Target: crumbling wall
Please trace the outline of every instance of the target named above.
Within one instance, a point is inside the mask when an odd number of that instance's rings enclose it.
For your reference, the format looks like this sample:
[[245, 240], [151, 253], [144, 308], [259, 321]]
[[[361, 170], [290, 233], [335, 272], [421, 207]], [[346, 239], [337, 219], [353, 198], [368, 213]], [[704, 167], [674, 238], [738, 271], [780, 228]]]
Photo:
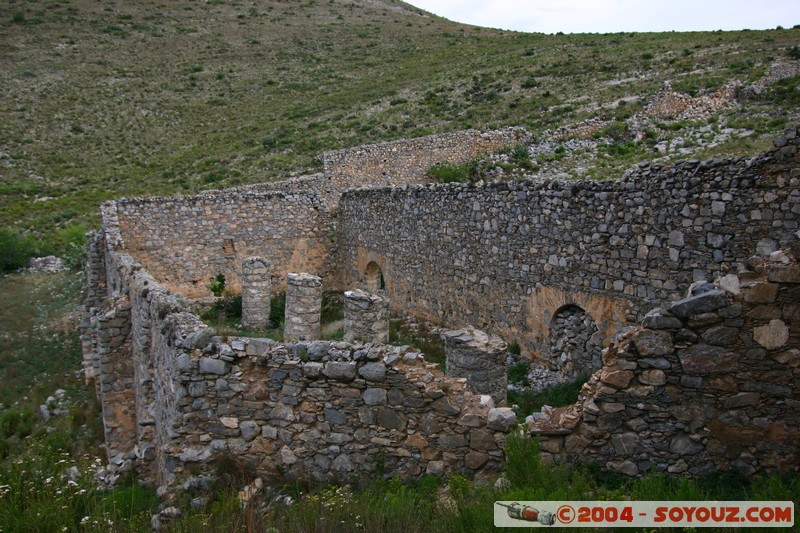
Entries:
[[700, 475], [735, 469], [747, 475], [765, 471], [797, 471], [800, 464], [800, 342], [800, 266], [796, 263], [764, 263], [760, 260], [753, 265], [757, 271], [726, 275], [715, 287], [708, 284], [695, 288], [695, 294], [649, 313], [640, 326], [620, 337], [604, 353], [604, 366], [584, 387], [576, 405], [533, 418], [532, 433], [540, 437], [545, 459], [559, 462], [579, 460], [598, 463], [613, 471], [634, 475], [651, 470]]
[[529, 134], [520, 129], [509, 128], [485, 133], [473, 130], [452, 132], [413, 139], [407, 139], [328, 152], [323, 157], [326, 188], [339, 193], [347, 189], [371, 186], [397, 186], [424, 183], [426, 173], [433, 165], [441, 163], [462, 163], [483, 153], [487, 153], [505, 146], [512, 146], [525, 140]]
[[[170, 491], [198, 483], [215, 472], [215, 458], [228, 457], [264, 476], [277, 475], [320, 480], [343, 480], [371, 475], [381, 469], [403, 476], [440, 475], [451, 469], [475, 471], [499, 468], [505, 436], [515, 423], [514, 412], [505, 408], [494, 409], [489, 398], [482, 399], [466, 390], [466, 380], [444, 377], [434, 364], [425, 363], [423, 355], [406, 347], [321, 341], [284, 344], [265, 339], [220, 338], [133, 259], [106, 240], [106, 271], [113, 271], [115, 292], [106, 294], [106, 310], [93, 324], [99, 350], [91, 356], [99, 361], [100, 399], [103, 406], [111, 464], [124, 468], [135, 464], [142, 480]], [[114, 365], [109, 365], [109, 353], [114, 353]]]
[[551, 319], [563, 306], [576, 305], [588, 312], [605, 341], [622, 325], [633, 323], [653, 305], [680, 297], [678, 287], [738, 270], [741, 259], [752, 254], [756, 245], [773, 248], [795, 238], [800, 210], [800, 195], [796, 130], [777, 140], [775, 150], [748, 160], [683, 161], [668, 167], [644, 165], [626, 179], [615, 181], [520, 181], [482, 185], [458, 184], [352, 190], [342, 196], [338, 232], [338, 262], [343, 286], [359, 285], [370, 263], [379, 264], [393, 309], [450, 325], [470, 324], [521, 344], [524, 353], [532, 356], [549, 352]]
[[402, 476], [441, 475], [448, 469], [471, 470], [498, 469], [506, 432], [514, 422], [513, 411], [502, 409], [492, 411], [466, 390], [465, 381], [446, 378], [418, 352], [381, 345], [365, 345], [323, 341], [284, 344], [266, 339], [229, 338], [227, 343], [212, 337], [206, 347], [195, 335], [175, 344], [181, 348], [178, 366], [170, 369], [181, 424], [172, 428], [183, 444], [179, 454], [175, 449], [170, 475], [177, 481], [186, 479], [189, 472], [211, 472], [213, 458], [228, 455], [261, 475], [322, 480], [342, 480], [372, 475], [382, 469]]
[[[321, 197], [314, 191], [255, 191], [247, 190], [215, 191], [198, 195], [164, 198], [134, 198], [105, 203], [103, 207], [104, 228], [116, 227], [120, 237], [116, 247], [135, 257], [155, 278], [168, 287], [187, 296], [210, 296], [209, 280], [220, 273], [226, 276], [226, 288], [234, 292], [241, 291], [240, 273], [242, 261], [249, 256], [262, 256], [271, 261], [274, 274], [273, 286], [285, 286], [285, 274], [290, 271], [307, 271], [325, 275], [330, 246], [328, 211]], [[295, 182], [289, 189], [298, 187]]]

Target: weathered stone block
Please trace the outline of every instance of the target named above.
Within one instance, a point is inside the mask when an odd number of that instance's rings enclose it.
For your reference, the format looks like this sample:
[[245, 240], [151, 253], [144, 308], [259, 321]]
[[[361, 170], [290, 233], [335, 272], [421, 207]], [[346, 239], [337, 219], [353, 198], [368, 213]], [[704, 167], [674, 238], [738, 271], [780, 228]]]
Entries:
[[674, 351], [674, 347], [671, 334], [666, 331], [657, 331], [646, 329], [642, 329], [633, 336], [633, 341], [636, 348], [640, 355], [645, 357], [650, 356], [658, 356], [670, 354]]
[[261, 427], [254, 421], [245, 421], [240, 424], [239, 428], [241, 432], [242, 436], [246, 441], [250, 441], [254, 439], [261, 434]]
[[703, 451], [704, 449], [703, 445], [693, 440], [687, 434], [677, 434], [670, 441], [670, 446], [669, 448], [670, 452], [682, 455], [694, 455]]
[[376, 411], [376, 422], [381, 426], [388, 429], [402, 430], [405, 428], [407, 419], [403, 414], [393, 409], [386, 407], [378, 407]]
[[679, 350], [678, 354], [682, 367], [684, 373], [688, 374], [697, 375], [732, 372], [738, 368], [738, 354], [721, 347], [698, 344], [690, 347], [684, 350]]
[[783, 347], [789, 339], [789, 329], [783, 321], [778, 319], [773, 319], [768, 324], [754, 328], [753, 339], [760, 345], [769, 350], [771, 350]]
[[742, 288], [742, 298], [745, 302], [752, 303], [771, 303], [775, 302], [778, 293], [779, 285], [775, 283], [761, 282], [757, 282], [751, 286]]
[[728, 346], [733, 344], [737, 341], [739, 330], [736, 328], [724, 326], [715, 326], [707, 329], [701, 334], [702, 338], [707, 344], [721, 346]]
[[800, 264], [793, 264], [795, 265], [777, 266], [771, 266], [768, 275], [768, 281], [776, 283], [800, 283]]
[[359, 368], [358, 373], [364, 378], [371, 381], [383, 381], [386, 376], [386, 365], [381, 362], [376, 362], [372, 363], [368, 363]]
[[653, 310], [648, 313], [643, 320], [642, 325], [646, 328], [653, 330], [676, 329], [682, 327], [682, 321], [674, 316], [668, 315], [663, 309], [659, 308]]
[[385, 389], [374, 388], [370, 388], [365, 391], [363, 395], [363, 400], [366, 405], [385, 405], [387, 401], [387, 393]]
[[475, 470], [480, 469], [483, 465], [487, 463], [489, 459], [489, 455], [485, 453], [472, 451], [465, 455], [465, 465], [469, 468]]
[[673, 302], [669, 307], [670, 313], [680, 318], [685, 318], [702, 313], [711, 312], [728, 305], [728, 298], [724, 291], [712, 290], [701, 294]]
[[469, 437], [470, 447], [475, 450], [488, 451], [493, 450], [497, 448], [493, 433], [489, 431], [481, 429], [474, 429], [469, 432]]
[[630, 383], [634, 376], [634, 371], [629, 371], [603, 369], [600, 375], [600, 380], [604, 383], [616, 388], [621, 389], [627, 387]]
[[331, 379], [345, 381], [353, 380], [356, 376], [356, 363], [348, 361], [330, 361], [325, 364], [323, 371], [324, 375]]
[[453, 416], [459, 414], [462, 410], [457, 406], [453, 405], [448, 398], [444, 396], [432, 402], [431, 407], [438, 413], [449, 416]]
[[627, 432], [612, 435], [612, 444], [615, 450], [616, 455], [621, 456], [631, 456], [637, 454], [641, 449], [641, 445], [639, 437], [636, 433]]
[[343, 412], [337, 409], [325, 408], [324, 410], [325, 420], [332, 424], [341, 425], [346, 424], [348, 419], [347, 415]]
[[465, 447], [467, 443], [465, 436], [461, 434], [453, 434], [449, 435], [441, 435], [439, 438], [439, 445], [446, 448], [456, 448]]
[[514, 412], [511, 408], [494, 408], [489, 410], [487, 418], [487, 425], [489, 429], [498, 431], [507, 432], [511, 430], [516, 424], [516, 416]]
[[206, 357], [201, 357], [199, 363], [199, 372], [206, 374], [210, 374], [223, 375], [227, 373], [227, 364], [223, 361]]
[[610, 461], [606, 463], [606, 468], [613, 472], [625, 474], [630, 476], [634, 476], [639, 473], [639, 469], [637, 465], [630, 460], [626, 460], [622, 461]]

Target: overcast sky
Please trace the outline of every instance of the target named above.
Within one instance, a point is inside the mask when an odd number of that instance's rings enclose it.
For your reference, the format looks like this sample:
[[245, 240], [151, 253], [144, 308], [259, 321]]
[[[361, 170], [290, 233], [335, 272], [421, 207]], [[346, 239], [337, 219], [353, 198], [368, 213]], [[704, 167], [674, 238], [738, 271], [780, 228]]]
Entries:
[[554, 33], [590, 33], [629, 32], [730, 30], [775, 28], [779, 25], [789, 28], [800, 23], [800, 0], [542, 0], [405, 0], [411, 4], [451, 20], [480, 26], [531, 32]]

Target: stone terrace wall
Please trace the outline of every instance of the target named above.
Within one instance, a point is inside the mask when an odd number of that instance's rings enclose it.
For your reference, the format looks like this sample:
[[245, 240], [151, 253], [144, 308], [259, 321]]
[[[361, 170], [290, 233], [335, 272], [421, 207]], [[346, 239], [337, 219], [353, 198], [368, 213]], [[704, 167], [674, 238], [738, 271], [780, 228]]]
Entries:
[[589, 314], [606, 340], [621, 325], [632, 323], [653, 305], [679, 297], [677, 288], [698, 279], [711, 279], [717, 274], [738, 270], [736, 259], [752, 255], [756, 242], [765, 248], [790, 242], [798, 228], [800, 193], [796, 131], [776, 141], [776, 150], [750, 160], [729, 159], [709, 162], [685, 161], [671, 167], [645, 166], [624, 180], [605, 182], [512, 182], [475, 186], [462, 184], [417, 186], [349, 191], [342, 196], [338, 233], [339, 259], [343, 287], [361, 285], [369, 262], [379, 264], [393, 308], [453, 326], [472, 325], [520, 343], [527, 354], [547, 353], [551, 318], [564, 306], [576, 304]]
[[609, 469], [631, 475], [651, 470], [698, 475], [734, 469], [748, 475], [764, 471], [797, 471], [800, 464], [800, 270], [800, 264], [754, 264], [757, 271], [725, 276], [720, 284], [738, 295], [703, 286], [704, 292], [649, 313], [640, 326], [612, 344], [604, 353], [604, 367], [584, 386], [577, 405], [553, 411], [549, 417], [535, 417], [532, 433], [540, 435], [545, 458], [559, 462], [579, 460], [598, 463]]
[[396, 186], [423, 183], [428, 169], [435, 164], [444, 162], [462, 163], [482, 153], [493, 151], [504, 146], [511, 146], [525, 140], [529, 134], [520, 129], [509, 128], [485, 133], [472, 130], [454, 132], [413, 139], [407, 139], [328, 152], [323, 155], [326, 186], [329, 190], [341, 192], [346, 189], [373, 186]]
[[117, 246], [133, 256], [161, 283], [188, 296], [209, 296], [208, 282], [219, 273], [226, 275], [226, 287], [235, 292], [241, 291], [240, 273], [243, 260], [250, 256], [263, 256], [271, 261], [273, 270], [273, 285], [279, 290], [285, 283], [285, 274], [290, 271], [306, 271], [325, 275], [330, 241], [328, 212], [321, 198], [312, 188], [305, 190], [306, 184], [319, 184], [318, 180], [293, 181], [287, 188], [302, 187], [302, 192], [255, 192], [248, 190], [216, 191], [195, 196], [124, 199], [102, 205], [105, 232], [118, 231], [120, 241]]

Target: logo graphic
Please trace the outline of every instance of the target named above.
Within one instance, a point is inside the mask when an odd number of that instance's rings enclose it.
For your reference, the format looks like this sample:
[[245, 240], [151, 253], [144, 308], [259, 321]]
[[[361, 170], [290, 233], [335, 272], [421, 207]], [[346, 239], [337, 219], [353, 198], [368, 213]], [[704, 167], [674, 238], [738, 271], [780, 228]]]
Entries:
[[553, 513], [546, 511], [541, 511], [529, 506], [524, 506], [517, 502], [508, 505], [498, 502], [496, 504], [507, 509], [508, 516], [513, 519], [531, 522], [538, 522], [539, 524], [551, 526], [555, 523], [555, 516]]

